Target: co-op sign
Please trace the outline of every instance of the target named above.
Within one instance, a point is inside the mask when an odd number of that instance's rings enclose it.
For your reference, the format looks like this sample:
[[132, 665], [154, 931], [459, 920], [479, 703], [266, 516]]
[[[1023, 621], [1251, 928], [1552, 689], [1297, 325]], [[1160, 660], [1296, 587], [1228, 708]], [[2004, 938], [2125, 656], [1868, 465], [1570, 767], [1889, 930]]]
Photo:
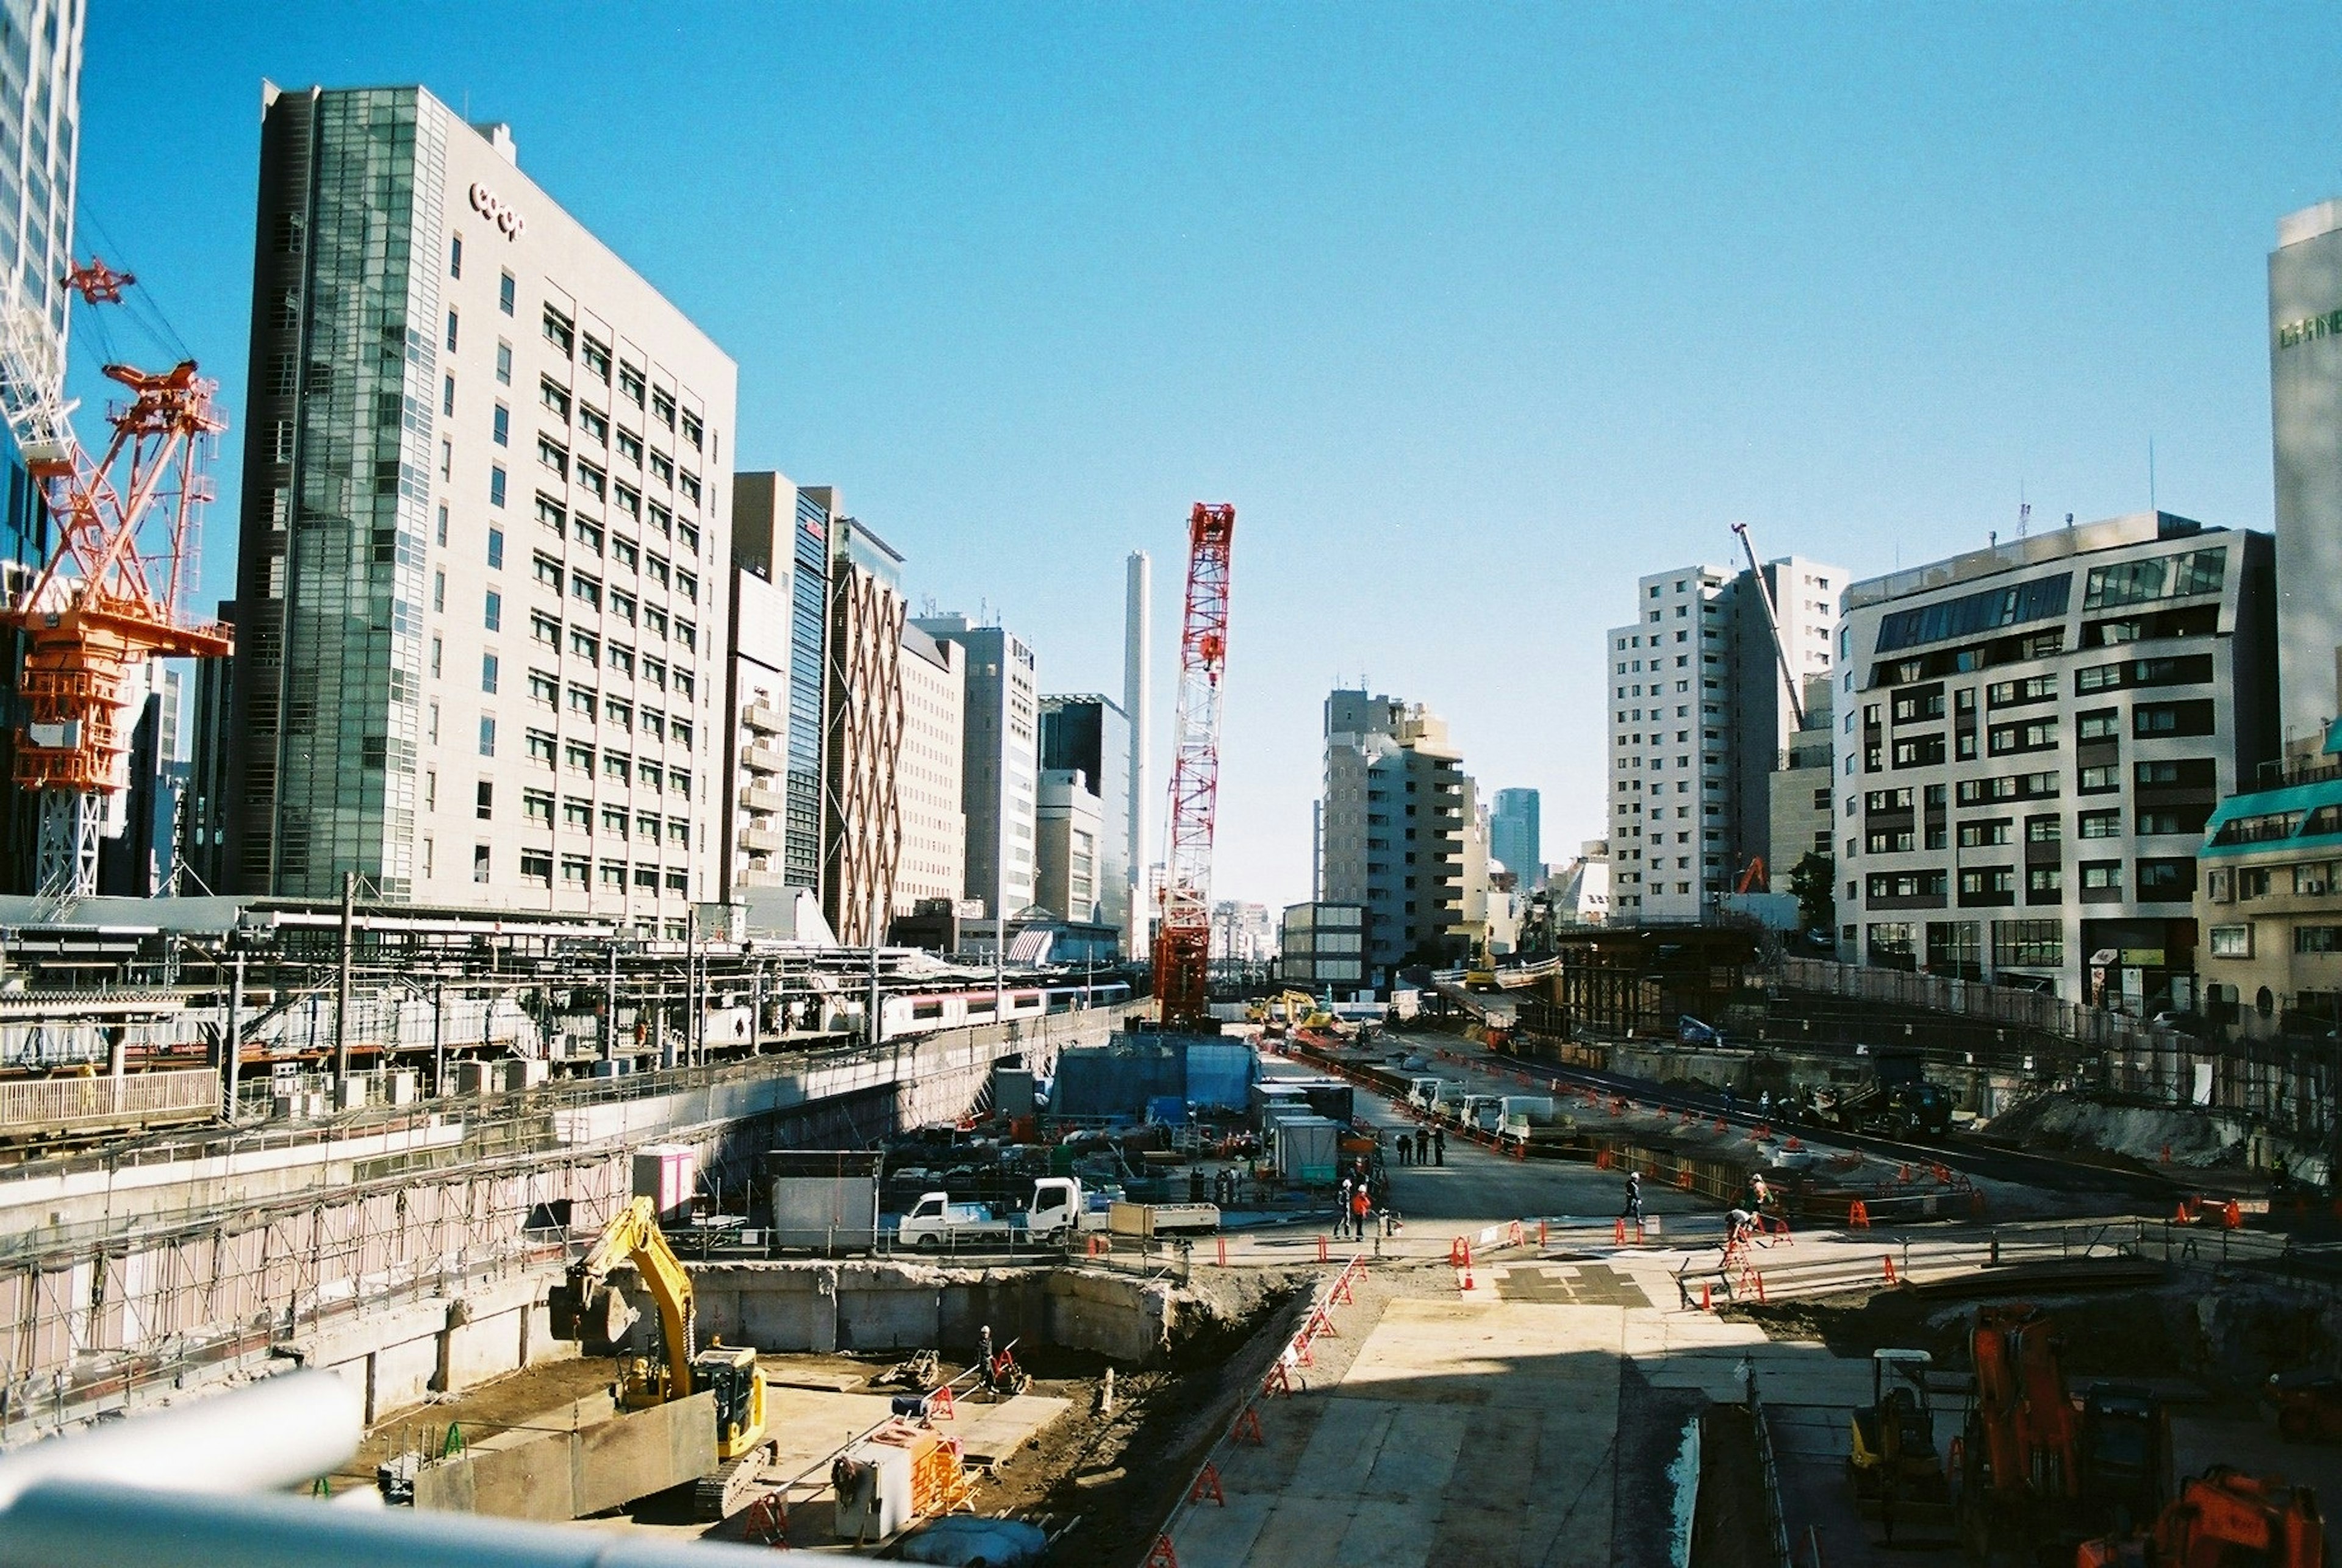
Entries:
[[525, 226], [525, 220], [519, 212], [482, 184], [475, 182], [469, 187], [469, 202], [474, 210], [490, 222], [510, 240], [517, 240]]

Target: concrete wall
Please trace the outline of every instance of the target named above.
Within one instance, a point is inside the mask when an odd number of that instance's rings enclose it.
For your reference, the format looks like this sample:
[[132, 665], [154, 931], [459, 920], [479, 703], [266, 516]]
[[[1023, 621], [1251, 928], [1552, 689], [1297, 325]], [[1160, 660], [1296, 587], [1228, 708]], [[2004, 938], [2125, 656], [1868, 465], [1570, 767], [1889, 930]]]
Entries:
[[420, 1508], [560, 1523], [613, 1508], [710, 1473], [716, 1468], [715, 1393], [707, 1392], [646, 1410], [609, 1417], [569, 1432], [502, 1433], [450, 1460], [428, 1464], [415, 1477], [415, 1507]]
[[874, 1261], [863, 1263], [793, 1262], [692, 1264], [700, 1333], [769, 1351], [820, 1353], [975, 1348], [981, 1328], [989, 1324], [996, 1344], [1014, 1339], [1092, 1352], [1128, 1364], [1149, 1363], [1167, 1350], [1179, 1318], [1178, 1290], [1166, 1283], [1096, 1270], [1061, 1267], [964, 1269]]

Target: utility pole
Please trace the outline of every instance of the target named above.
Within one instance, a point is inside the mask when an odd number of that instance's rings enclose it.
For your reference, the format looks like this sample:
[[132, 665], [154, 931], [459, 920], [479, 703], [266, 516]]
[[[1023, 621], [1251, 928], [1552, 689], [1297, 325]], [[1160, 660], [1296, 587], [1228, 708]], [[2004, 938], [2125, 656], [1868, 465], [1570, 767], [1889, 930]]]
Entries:
[[349, 1077], [348, 1020], [352, 984], [354, 914], [355, 873], [345, 872], [341, 916], [339, 966], [335, 1007], [336, 1070], [336, 1110], [345, 1092]]
[[434, 1064], [431, 1093], [434, 1097], [445, 1093], [444, 1028], [444, 980], [436, 980], [433, 988], [433, 1058]]
[[686, 929], [686, 965], [685, 983], [686, 1016], [684, 1047], [686, 1065], [696, 1065], [699, 1060], [699, 1022], [700, 1004], [697, 974], [697, 919], [695, 912], [688, 920]]
[[236, 1119], [240, 1098], [241, 1020], [245, 987], [245, 956], [240, 953], [235, 955], [227, 1014], [224, 1036], [224, 1057], [222, 1064], [224, 1120], [233, 1126]]
[[750, 1055], [761, 1054], [762, 1024], [762, 1004], [764, 989], [763, 962], [761, 956], [756, 955], [752, 948], [750, 957], [751, 986], [750, 1031]]
[[874, 879], [870, 893], [869, 915], [869, 957], [868, 991], [866, 1017], [866, 1044], [874, 1046], [880, 1042], [883, 1034], [880, 1009], [878, 926], [878, 889]]
[[608, 971], [606, 992], [606, 1021], [602, 1037], [602, 1057], [606, 1064], [616, 1061], [618, 1022], [617, 1004], [618, 993], [618, 962], [617, 943], [615, 935], [610, 942]]

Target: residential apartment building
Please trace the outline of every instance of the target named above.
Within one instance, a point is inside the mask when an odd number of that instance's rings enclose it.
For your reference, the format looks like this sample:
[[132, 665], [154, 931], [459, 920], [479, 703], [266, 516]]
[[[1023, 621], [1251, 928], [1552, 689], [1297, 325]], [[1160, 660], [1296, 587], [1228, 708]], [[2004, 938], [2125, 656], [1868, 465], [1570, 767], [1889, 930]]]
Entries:
[[894, 905], [896, 875], [902, 843], [898, 775], [905, 727], [904, 692], [900, 671], [907, 612], [900, 582], [901, 555], [856, 519], [833, 514], [831, 521], [830, 607], [826, 664], [823, 899], [825, 914], [843, 944], [856, 946], [881, 943]]
[[2342, 595], [2335, 586], [2342, 582], [2342, 198], [2335, 198], [2282, 218], [2267, 267], [2280, 663], [2285, 736], [2318, 746], [2342, 708]]
[[[1129, 776], [1133, 749], [1131, 723], [1121, 705], [1101, 694], [1045, 695], [1040, 700], [1040, 766], [1044, 771], [1066, 770], [1081, 774], [1101, 816], [1103, 835], [1099, 846], [1098, 913], [1089, 917], [1127, 932], [1132, 885], [1128, 860], [1134, 798]], [[1046, 897], [1036, 901], [1054, 909]]]
[[1490, 854], [1495, 860], [1514, 873], [1521, 886], [1529, 887], [1542, 881], [1545, 874], [1541, 858], [1540, 794], [1536, 788], [1516, 788], [1496, 790], [1489, 814]]
[[1466, 811], [1471, 808], [1459, 754], [1448, 737], [1446, 723], [1425, 706], [1361, 690], [1335, 690], [1325, 704], [1325, 784], [1317, 808], [1317, 903], [1355, 905], [1364, 910], [1365, 984], [1380, 984], [1403, 964], [1450, 964], [1462, 959]]
[[1840, 953], [1846, 960], [2028, 986], [2137, 1012], [2184, 1004], [2197, 947], [2197, 851], [2216, 804], [2278, 750], [2272, 539], [2154, 512], [2051, 532], [1852, 585], [1847, 593], [1836, 714]]
[[1034, 902], [1037, 834], [1039, 702], [1035, 657], [1029, 644], [1002, 627], [976, 624], [962, 614], [919, 617], [915, 624], [932, 637], [958, 643], [965, 652], [963, 799], [966, 821], [966, 898], [982, 903], [986, 921], [1013, 917]]
[[[1696, 565], [1646, 576], [1636, 585], [1637, 619], [1606, 636], [1613, 694], [1609, 707], [1609, 841], [1612, 852], [1615, 920], [1629, 924], [1696, 923], [1708, 918], [1753, 858], [1772, 860], [1770, 776], [1795, 725], [1787, 682], [1830, 672], [1845, 570], [1792, 555], [1766, 564], [1760, 574]], [[1765, 599], [1771, 594], [1783, 648], [1777, 655]]]
[[1835, 781], [1836, 745], [1834, 681], [1827, 674], [1807, 678], [1803, 697], [1805, 723], [1792, 733], [1768, 781], [1768, 882], [1775, 892], [1788, 892], [1791, 874], [1808, 853], [1829, 858], [1835, 855]]
[[249, 390], [245, 432], [229, 860], [242, 891], [335, 896], [349, 874], [383, 899], [589, 913], [668, 938], [683, 935], [693, 903], [717, 897], [732, 792], [724, 779], [730, 549], [725, 447], [732, 430], [737, 372], [730, 357], [522, 172], [505, 126], [473, 127], [417, 87], [265, 91]]
[[[8, 304], [35, 321], [34, 352], [62, 374], [68, 336], [68, 294], [61, 280], [73, 265], [78, 153], [78, 95], [85, 17], [85, 0], [5, 0], [0, 6], [0, 279], [5, 279]], [[0, 601], [11, 600], [44, 564], [54, 543], [43, 499], [10, 434], [0, 430]], [[35, 796], [13, 786], [15, 737], [26, 716], [12, 682], [0, 684], [0, 894], [34, 892], [38, 811]], [[0, 629], [0, 668], [20, 668], [21, 633]]]
[[1315, 902], [1285, 907], [1283, 912], [1277, 957], [1279, 978], [1286, 984], [1321, 994], [1330, 991], [1336, 1000], [1353, 1000], [1360, 992], [1373, 989], [1367, 978], [1365, 951], [1366, 910], [1361, 905]]
[[910, 914], [923, 900], [946, 900], [956, 904], [965, 896], [966, 838], [964, 785], [965, 650], [957, 643], [936, 638], [916, 624], [905, 624], [899, 665], [905, 725], [896, 784], [901, 825], [901, 847], [895, 878], [893, 907], [897, 916]]
[[2195, 914], [2205, 938], [2197, 953], [2198, 1009], [2211, 1021], [2246, 1037], [2294, 1034], [2327, 1039], [2342, 1024], [2342, 754], [2331, 750], [2287, 758], [2285, 769], [2263, 787], [2223, 800], [2213, 814], [2199, 855]]

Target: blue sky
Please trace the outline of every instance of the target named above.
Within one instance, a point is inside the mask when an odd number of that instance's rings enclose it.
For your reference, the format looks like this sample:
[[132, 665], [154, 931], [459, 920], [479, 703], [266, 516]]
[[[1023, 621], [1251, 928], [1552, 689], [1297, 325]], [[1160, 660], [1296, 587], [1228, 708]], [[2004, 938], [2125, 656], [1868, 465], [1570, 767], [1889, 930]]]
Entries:
[[[1540, 786], [1549, 860], [1602, 826], [1601, 629], [1625, 616], [1637, 574], [1730, 554], [1729, 522], [1751, 522], [1761, 544], [1875, 574], [2012, 530], [2021, 486], [2040, 522], [2143, 508], [2152, 436], [2162, 505], [2218, 524], [2271, 525], [2264, 269], [2278, 215], [2342, 192], [2335, 90], [2342, 8], [2301, 6], [575, 5], [138, 6], [98, 0], [84, 78], [83, 198], [241, 412], [260, 85], [421, 83], [475, 117], [512, 123], [525, 169], [688, 312], [741, 364], [741, 460], [841, 487], [848, 506], [906, 552], [913, 596], [996, 614], [1037, 645], [1045, 690], [1119, 690], [1122, 556], [1141, 546], [1157, 557], [1158, 757], [1166, 753], [1184, 516], [1197, 498], [1239, 506], [1216, 893], [1276, 904], [1305, 897], [1324, 691], [1361, 676], [1446, 714], [1481, 787]], [[227, 443], [205, 563], [214, 597], [228, 591], [238, 447]]]

